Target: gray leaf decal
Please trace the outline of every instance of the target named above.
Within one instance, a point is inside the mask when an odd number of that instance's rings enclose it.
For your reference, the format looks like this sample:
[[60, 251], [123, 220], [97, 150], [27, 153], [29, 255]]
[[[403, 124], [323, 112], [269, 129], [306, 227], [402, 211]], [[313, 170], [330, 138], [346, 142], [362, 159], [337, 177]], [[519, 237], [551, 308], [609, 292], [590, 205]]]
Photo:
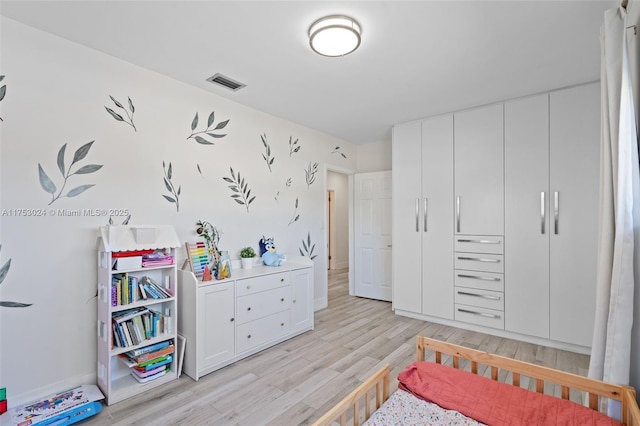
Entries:
[[42, 187], [45, 191], [51, 194], [54, 194], [56, 190], [56, 186], [53, 182], [44, 171], [41, 165], [39, 163], [38, 165], [39, 179]]
[[122, 225], [128, 225], [129, 222], [131, 218], [131, 214], [129, 214], [122, 223]]
[[108, 224], [112, 225], [113, 224], [113, 220], [112, 217], [110, 217], [108, 223]]
[[207, 133], [207, 135], [208, 135], [215, 138], [221, 138], [226, 136], [226, 134], [221, 134]]
[[168, 196], [163, 194], [162, 196], [168, 201], [174, 203], [176, 202], [176, 200]]
[[300, 255], [303, 256], [304, 256], [304, 254], [302, 250], [302, 249], [299, 248]]
[[166, 189], [170, 192], [172, 192], [172, 188], [169, 182], [166, 178], [164, 178], [164, 182]]
[[197, 112], [191, 124], [191, 130], [194, 131], [197, 126], [198, 122], [198, 114]]
[[172, 178], [172, 164], [170, 161], [167, 171], [167, 177], [170, 181]]
[[105, 108], [110, 115], [115, 119], [119, 121], [124, 121], [124, 118], [120, 115], [111, 109], [105, 106]]
[[[228, 123], [231, 120], [227, 120], [219, 123], [214, 129], [215, 130], [217, 130], [225, 128]], [[209, 124], [210, 126], [213, 121], [210, 121], [212, 122]], [[213, 113], [212, 114], [213, 116]]]
[[91, 141], [77, 149], [74, 155], [74, 159], [73, 160], [72, 165], [81, 160], [85, 158], [89, 151], [92, 145], [95, 141]]
[[133, 114], [135, 111], [135, 109], [131, 99], [129, 98], [131, 97], [128, 97], [128, 101], [130, 110]]
[[66, 149], [67, 144], [65, 143], [60, 149], [57, 156], [57, 164], [60, 171], [63, 177], [65, 177], [65, 172], [64, 157]]
[[103, 165], [91, 164], [84, 166], [77, 170], [74, 174], [87, 174], [95, 172], [103, 167]]
[[245, 204], [244, 201], [241, 200], [236, 198], [237, 199], [234, 199], [238, 204], [243, 205]]
[[27, 304], [16, 302], [4, 301], [0, 301], [0, 306], [5, 307], [21, 308], [30, 306], [33, 304]]
[[199, 143], [205, 145], [214, 145], [214, 143], [209, 141], [208, 141], [200, 136], [195, 136], [195, 140]]
[[82, 185], [75, 188], [69, 191], [66, 196], [70, 198], [78, 195], [82, 193], [88, 189], [96, 185], [92, 184], [89, 184], [87, 185]]
[[201, 176], [202, 174], [202, 172], [199, 164], [197, 164], [197, 169], [200, 174]]
[[116, 100], [113, 96], [109, 95], [109, 96], [116, 106], [120, 108], [124, 109], [123, 105]]
[[2, 85], [4, 86], [0, 87], [0, 100], [1, 102], [4, 98], [6, 94], [6, 85]]
[[208, 119], [208, 123], [207, 128], [208, 128], [213, 124], [215, 117], [215, 112], [213, 112], [209, 115]]
[[5, 77], [5, 75], [0, 75], [0, 83]]
[[10, 267], [11, 259], [9, 259], [2, 267], [0, 270], [0, 284], [3, 282], [7, 275]]

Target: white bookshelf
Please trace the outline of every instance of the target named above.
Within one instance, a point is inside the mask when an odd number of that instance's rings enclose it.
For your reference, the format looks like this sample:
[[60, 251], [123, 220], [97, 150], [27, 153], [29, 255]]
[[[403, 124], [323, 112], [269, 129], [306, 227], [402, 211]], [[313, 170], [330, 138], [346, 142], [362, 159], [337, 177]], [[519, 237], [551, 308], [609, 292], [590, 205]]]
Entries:
[[[177, 379], [177, 351], [172, 355], [173, 359], [169, 366], [169, 370], [165, 375], [144, 383], [139, 382], [130, 374], [130, 369], [118, 356], [122, 353], [170, 340], [177, 346], [178, 319], [176, 249], [181, 246], [173, 226], [134, 226], [111, 225], [101, 227], [98, 239], [98, 299], [97, 322], [97, 384], [104, 394], [109, 406], [173, 380]], [[113, 333], [112, 321], [113, 315], [128, 309], [144, 307], [168, 317], [166, 329], [157, 335], [133, 345], [119, 347]], [[128, 277], [148, 277], [170, 293], [172, 297], [160, 299], [140, 299], [127, 304], [119, 304], [113, 307], [111, 290], [113, 276], [119, 274], [124, 274]], [[139, 266], [123, 269], [114, 269], [115, 259], [112, 253], [162, 248], [173, 256], [174, 262], [170, 265], [146, 267]]]

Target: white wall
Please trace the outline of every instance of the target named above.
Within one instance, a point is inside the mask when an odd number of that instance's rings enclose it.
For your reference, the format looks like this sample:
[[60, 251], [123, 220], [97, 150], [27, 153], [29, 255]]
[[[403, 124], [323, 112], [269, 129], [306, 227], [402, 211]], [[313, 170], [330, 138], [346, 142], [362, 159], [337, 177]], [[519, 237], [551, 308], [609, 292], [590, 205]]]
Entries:
[[349, 264], [349, 224], [348, 220], [349, 204], [348, 175], [329, 171], [327, 173], [327, 190], [334, 190], [335, 199], [334, 203], [335, 209], [335, 252], [332, 259], [335, 269], [341, 269], [348, 268]]
[[[1, 239], [0, 265], [11, 257], [11, 267], [1, 289], [0, 300], [30, 303], [28, 308], [0, 308], [0, 384], [7, 389], [11, 406], [82, 383], [94, 383], [96, 359], [96, 239], [98, 226], [107, 224], [108, 216], [61, 216], [59, 210], [106, 209], [126, 209], [132, 213], [131, 224], [174, 224], [181, 241], [196, 241], [195, 222], [200, 219], [212, 222], [223, 232], [220, 247], [237, 259], [240, 247], [257, 244], [262, 235], [274, 237], [279, 253], [298, 254], [309, 234], [314, 247], [316, 309], [327, 304], [324, 196], [326, 167], [356, 170], [356, 146], [319, 132], [261, 112], [2, 17], [1, 38], [2, 70], [8, 90], [1, 109], [0, 181]], [[57, 163], [58, 152], [65, 143], [64, 170], [68, 168], [78, 147], [95, 140], [87, 155], [72, 167], [73, 171], [90, 164], [103, 165], [96, 173], [70, 175], [62, 193], [82, 185], [96, 185], [75, 197], [52, 199], [39, 182], [38, 163], [60, 191], [64, 180]], [[189, 138], [194, 114], [200, 115], [196, 131], [204, 130], [210, 112], [215, 111], [214, 125], [224, 120], [231, 120], [213, 145], [202, 145]], [[230, 167], [244, 178], [255, 199], [248, 209], [236, 203], [223, 177], [230, 177]], [[105, 106], [121, 112], [109, 98], [110, 94], [127, 108], [129, 96], [135, 107], [133, 119], [138, 131], [107, 114]], [[171, 183], [180, 188], [179, 210], [162, 196], [170, 195], [163, 180], [163, 163], [172, 165]], [[274, 160], [271, 172], [266, 165], [261, 134], [266, 134]], [[305, 170], [316, 161], [318, 166], [314, 184], [307, 185]], [[297, 153], [290, 153], [290, 136], [302, 147]], [[28, 212], [45, 212], [41, 217], [25, 216]], [[336, 145], [346, 157], [331, 153]]]
[[392, 153], [391, 146], [391, 140], [388, 141], [376, 142], [360, 145], [357, 146], [357, 172], [361, 173], [391, 170], [391, 157]]

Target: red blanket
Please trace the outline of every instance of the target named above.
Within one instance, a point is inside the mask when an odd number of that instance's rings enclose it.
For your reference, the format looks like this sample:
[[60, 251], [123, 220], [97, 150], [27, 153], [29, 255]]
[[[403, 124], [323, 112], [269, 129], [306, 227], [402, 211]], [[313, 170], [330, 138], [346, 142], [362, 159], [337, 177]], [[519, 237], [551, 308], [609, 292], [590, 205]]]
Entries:
[[555, 397], [534, 392], [508, 384], [495, 381], [469, 372], [430, 362], [415, 362], [398, 375], [399, 388], [409, 392], [421, 399], [434, 403], [446, 409], [455, 410], [480, 422], [490, 425], [516, 426], [521, 425], [574, 425], [578, 426], [601, 425], [621, 425], [621, 423], [587, 407]]

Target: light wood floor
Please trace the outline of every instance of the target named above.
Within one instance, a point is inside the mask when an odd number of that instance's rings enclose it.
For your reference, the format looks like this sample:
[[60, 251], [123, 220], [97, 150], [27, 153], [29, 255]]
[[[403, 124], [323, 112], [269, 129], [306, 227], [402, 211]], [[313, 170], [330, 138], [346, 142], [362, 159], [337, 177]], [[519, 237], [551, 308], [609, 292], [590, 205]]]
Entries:
[[404, 367], [415, 360], [415, 335], [423, 335], [583, 375], [587, 373], [589, 356], [573, 353], [398, 316], [392, 312], [390, 303], [348, 296], [347, 269], [329, 273], [329, 308], [316, 312], [315, 330], [296, 337], [201, 378], [197, 383], [184, 374], [180, 379], [120, 403], [104, 408], [95, 418], [84, 422], [91, 425], [298, 425], [311, 423], [381, 366], [389, 363], [392, 367], [392, 389], [396, 388], [395, 378]]

